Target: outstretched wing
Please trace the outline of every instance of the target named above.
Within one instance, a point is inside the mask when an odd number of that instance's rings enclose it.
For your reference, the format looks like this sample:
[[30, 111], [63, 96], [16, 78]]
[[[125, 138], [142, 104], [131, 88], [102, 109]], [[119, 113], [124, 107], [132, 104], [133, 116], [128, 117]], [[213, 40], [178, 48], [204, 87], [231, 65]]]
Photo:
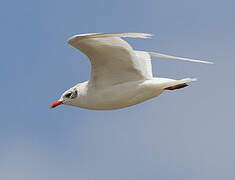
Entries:
[[192, 62], [202, 63], [209, 64], [213, 64], [212, 62], [199, 60], [198, 59], [194, 59], [179, 57], [168, 55], [158, 53], [154, 52], [149, 52], [150, 56], [161, 58], [165, 58], [170, 59], [180, 60]]
[[[145, 67], [151, 68], [150, 56], [144, 56], [144, 54], [140, 52], [135, 52], [132, 48], [127, 42], [119, 37], [122, 37], [146, 38], [152, 35], [148, 34], [142, 33], [104, 33], [100, 34], [96, 33], [91, 34], [86, 34], [76, 35], [72, 37], [68, 40], [68, 43], [82, 52], [87, 55], [90, 60], [91, 64], [91, 73], [89, 83], [93, 86], [100, 87], [104, 87], [121, 83], [132, 81], [140, 80], [149, 78], [151, 73]], [[147, 65], [142, 58], [146, 57], [149, 62]]]

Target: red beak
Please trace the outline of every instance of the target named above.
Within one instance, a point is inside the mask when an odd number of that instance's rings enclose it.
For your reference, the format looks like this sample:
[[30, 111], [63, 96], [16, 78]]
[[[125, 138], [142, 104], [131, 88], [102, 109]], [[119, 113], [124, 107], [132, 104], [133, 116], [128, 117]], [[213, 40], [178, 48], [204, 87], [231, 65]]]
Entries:
[[63, 101], [57, 101], [53, 103], [50, 105], [50, 108], [54, 108], [59, 105], [63, 103]]

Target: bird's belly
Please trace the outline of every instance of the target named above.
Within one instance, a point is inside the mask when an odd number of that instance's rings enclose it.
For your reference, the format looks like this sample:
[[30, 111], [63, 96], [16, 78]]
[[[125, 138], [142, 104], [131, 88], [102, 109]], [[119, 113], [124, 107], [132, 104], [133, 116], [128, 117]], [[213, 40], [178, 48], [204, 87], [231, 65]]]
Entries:
[[147, 81], [140, 81], [125, 83], [117, 85], [103, 89], [97, 90], [93, 90], [88, 93], [86, 97], [87, 98], [84, 104], [80, 104], [80, 107], [89, 109], [98, 110], [106, 110], [119, 109], [137, 104], [157, 96], [161, 94], [163, 90], [159, 88], [149, 80], [145, 80]]

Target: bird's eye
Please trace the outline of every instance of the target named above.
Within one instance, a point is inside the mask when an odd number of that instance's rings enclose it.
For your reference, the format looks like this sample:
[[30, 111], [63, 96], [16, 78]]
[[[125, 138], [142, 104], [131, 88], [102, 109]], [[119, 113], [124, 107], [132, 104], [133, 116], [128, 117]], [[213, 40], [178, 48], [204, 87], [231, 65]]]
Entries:
[[76, 98], [77, 94], [77, 90], [72, 91], [74, 92], [69, 92], [63, 96], [66, 98], [68, 98], [72, 99]]
[[66, 94], [65, 95], [66, 98], [70, 98], [70, 97], [72, 94], [72, 92], [70, 92]]
[[72, 99], [76, 98], [77, 96], [77, 90], [74, 90], [71, 96], [69, 97]]

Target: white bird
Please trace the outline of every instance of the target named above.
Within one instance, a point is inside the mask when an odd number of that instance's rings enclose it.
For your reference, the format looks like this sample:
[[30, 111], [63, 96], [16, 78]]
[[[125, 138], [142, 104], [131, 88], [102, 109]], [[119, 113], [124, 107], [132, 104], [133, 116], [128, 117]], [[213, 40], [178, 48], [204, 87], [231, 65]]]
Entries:
[[182, 88], [188, 86], [186, 83], [197, 80], [192, 78], [188, 78], [177, 80], [167, 78], [153, 77], [152, 72], [151, 57], [167, 58], [187, 61], [211, 64], [211, 62], [179, 57], [171, 56], [157, 53], [141, 51], [136, 51], [125, 41], [120, 37], [147, 38], [152, 34], [140, 33], [93, 33], [89, 34], [82, 34], [71, 37], [68, 41], [68, 43], [82, 52], [87, 55], [91, 63], [91, 69], [90, 80], [76, 85], [63, 93], [60, 99], [49, 106], [53, 108], [61, 104], [64, 104], [94, 110], [108, 110], [119, 109], [137, 104], [157, 96], [164, 92], [166, 90], [173, 90]]

